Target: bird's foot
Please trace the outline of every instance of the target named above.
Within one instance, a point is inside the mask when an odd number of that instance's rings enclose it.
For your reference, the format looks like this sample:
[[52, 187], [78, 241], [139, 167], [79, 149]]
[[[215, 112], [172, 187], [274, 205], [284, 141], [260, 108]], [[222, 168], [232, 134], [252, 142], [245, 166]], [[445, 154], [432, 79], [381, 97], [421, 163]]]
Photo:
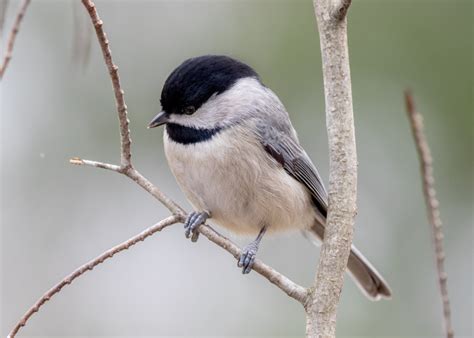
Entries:
[[196, 242], [199, 236], [199, 232], [196, 230], [198, 229], [200, 225], [204, 224], [206, 221], [210, 216], [208, 212], [202, 211], [204, 212], [200, 212], [192, 211], [188, 216], [184, 225], [186, 238], [190, 238], [191, 236], [191, 242]]
[[256, 256], [258, 250], [259, 242], [255, 241], [253, 241], [245, 247], [242, 251], [240, 258], [238, 262], [238, 267], [242, 267], [242, 273], [244, 274], [248, 274], [251, 270], [253, 266]]
[[262, 239], [266, 231], [267, 227], [265, 226], [261, 228], [261, 229], [256, 239], [245, 247], [242, 251], [242, 253], [238, 262], [238, 266], [242, 268], [242, 274], [248, 274], [252, 270], [261, 239]]

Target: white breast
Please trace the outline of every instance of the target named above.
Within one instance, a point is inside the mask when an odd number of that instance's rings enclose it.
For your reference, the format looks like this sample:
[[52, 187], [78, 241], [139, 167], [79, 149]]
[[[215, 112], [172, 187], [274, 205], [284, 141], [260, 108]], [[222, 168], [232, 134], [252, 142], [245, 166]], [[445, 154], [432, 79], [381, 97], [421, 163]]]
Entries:
[[256, 234], [265, 224], [272, 231], [309, 228], [314, 221], [315, 215], [309, 194], [303, 185], [287, 174], [282, 167], [267, 154], [254, 135], [250, 135], [241, 127], [235, 126], [220, 132], [210, 140], [194, 144], [183, 145], [170, 140], [165, 129], [164, 136], [165, 153], [170, 167], [179, 185], [194, 208], [199, 211], [210, 211], [213, 221], [237, 233]]

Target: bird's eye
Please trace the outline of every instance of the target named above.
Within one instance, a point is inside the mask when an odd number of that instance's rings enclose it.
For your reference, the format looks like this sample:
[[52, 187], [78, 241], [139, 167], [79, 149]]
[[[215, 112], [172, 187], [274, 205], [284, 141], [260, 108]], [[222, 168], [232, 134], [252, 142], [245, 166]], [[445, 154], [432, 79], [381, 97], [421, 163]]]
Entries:
[[192, 115], [196, 110], [194, 106], [189, 106], [183, 109], [183, 113], [187, 115]]

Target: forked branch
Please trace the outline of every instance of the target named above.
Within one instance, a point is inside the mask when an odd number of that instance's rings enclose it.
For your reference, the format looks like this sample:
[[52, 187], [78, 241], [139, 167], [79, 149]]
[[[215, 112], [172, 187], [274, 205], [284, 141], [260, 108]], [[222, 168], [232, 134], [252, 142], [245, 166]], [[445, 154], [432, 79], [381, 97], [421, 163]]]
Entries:
[[[77, 269], [43, 295], [25, 314], [10, 333], [9, 338], [13, 338], [18, 333], [19, 329], [25, 325], [32, 315], [52, 297], [60, 292], [63, 287], [115, 254], [128, 248], [170, 225], [179, 222], [184, 222], [187, 213], [175, 202], [169, 198], [133, 167], [131, 159], [131, 145], [128, 116], [124, 98], [124, 93], [121, 87], [118, 71], [118, 67], [114, 64], [106, 35], [103, 29], [103, 23], [99, 17], [93, 1], [87, 0], [82, 0], [82, 4], [86, 7], [96, 31], [97, 36], [112, 83], [113, 87], [119, 120], [121, 140], [121, 164], [117, 165], [82, 159], [75, 157], [70, 160], [70, 164], [89, 166], [113, 171], [124, 175], [130, 178], [164, 205], [173, 215], [121, 244], [108, 250], [100, 256]], [[307, 289], [295, 283], [285, 276], [265, 264], [261, 260], [256, 260], [253, 266], [254, 270], [279, 288], [288, 295], [301, 303], [306, 304], [309, 294]], [[198, 231], [212, 242], [216, 244], [237, 258], [241, 256], [241, 250], [231, 241], [217, 232], [207, 225], [201, 225]]]
[[92, 23], [95, 29], [96, 33], [111, 80], [114, 92], [120, 126], [121, 136], [121, 165], [123, 168], [127, 168], [131, 166], [131, 140], [129, 126], [129, 121], [124, 96], [124, 92], [121, 87], [120, 78], [118, 72], [118, 67], [114, 64], [109, 46], [109, 42], [105, 33], [102, 27], [103, 23], [99, 17], [94, 3], [92, 1], [84, 0], [82, 2], [91, 17]]
[[[78, 158], [70, 159], [70, 163], [78, 165], [83, 165], [110, 170], [124, 175], [135, 181], [141, 187], [153, 196], [172, 212], [179, 217], [178, 221], [183, 222], [186, 217], [185, 210], [168, 198], [155, 186], [136, 170], [133, 168], [125, 171], [119, 166], [105, 163], [87, 160], [83, 160]], [[307, 289], [295, 283], [288, 278], [259, 260], [257, 259], [253, 266], [253, 270], [260, 274], [278, 287], [288, 295], [303, 304], [307, 301], [308, 293]], [[203, 225], [199, 227], [199, 232], [211, 241], [227, 251], [237, 259], [240, 257], [241, 251], [239, 247], [227, 238], [221, 235], [208, 225]], [[171, 204], [163, 202], [163, 198], [168, 199]]]
[[[120, 167], [103, 163], [78, 159], [73, 159], [71, 163], [78, 164], [82, 164], [116, 171], [123, 174], [131, 179], [148, 192], [164, 205], [174, 214], [179, 216], [181, 221], [185, 221], [186, 213], [183, 208], [169, 198], [135, 169], [132, 166], [130, 150], [130, 133], [128, 129], [128, 124], [127, 111], [124, 102], [123, 93], [118, 78], [118, 68], [114, 65], [106, 36], [102, 26], [103, 24], [98, 15], [97, 11], [93, 2], [89, 0], [81, 0], [88, 11], [94, 25], [97, 35], [113, 85], [117, 104], [117, 110], [119, 117], [122, 148], [122, 159], [127, 160]], [[256, 271], [276, 285], [293, 298], [301, 302], [306, 300], [307, 293], [306, 289], [298, 285], [260, 261], [256, 261], [253, 268]], [[241, 251], [235, 244], [206, 225], [199, 227], [199, 232], [213, 242], [229, 252], [236, 258], [240, 256]]]

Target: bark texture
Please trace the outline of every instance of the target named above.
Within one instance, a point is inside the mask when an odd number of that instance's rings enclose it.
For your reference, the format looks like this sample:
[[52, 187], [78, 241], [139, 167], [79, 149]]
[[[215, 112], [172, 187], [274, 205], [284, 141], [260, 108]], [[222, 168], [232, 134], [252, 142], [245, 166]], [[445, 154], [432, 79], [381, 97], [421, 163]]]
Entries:
[[335, 337], [337, 308], [342, 290], [344, 276], [352, 242], [354, 220], [356, 213], [357, 173], [357, 163], [349, 60], [347, 38], [347, 23], [346, 14], [351, 1], [314, 0], [314, 5], [320, 39], [325, 96], [330, 165], [329, 188], [329, 208], [325, 233], [311, 300], [306, 304], [307, 318], [307, 328], [306, 333], [308, 337]]

